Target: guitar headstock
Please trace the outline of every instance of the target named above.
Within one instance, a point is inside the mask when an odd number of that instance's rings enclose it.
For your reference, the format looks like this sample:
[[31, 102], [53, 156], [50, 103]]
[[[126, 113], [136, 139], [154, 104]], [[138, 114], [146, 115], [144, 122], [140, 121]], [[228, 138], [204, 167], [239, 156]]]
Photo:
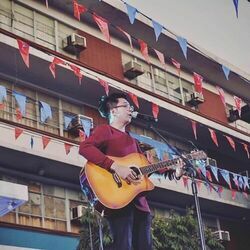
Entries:
[[197, 150], [199, 151], [191, 151], [191, 153], [185, 156], [190, 160], [205, 160], [207, 158], [207, 154], [202, 150]]

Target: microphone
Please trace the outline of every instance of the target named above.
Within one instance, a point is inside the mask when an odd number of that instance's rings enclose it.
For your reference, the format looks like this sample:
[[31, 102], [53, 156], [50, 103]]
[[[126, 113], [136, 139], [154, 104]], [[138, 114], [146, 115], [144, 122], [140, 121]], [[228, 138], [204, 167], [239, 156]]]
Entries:
[[138, 118], [145, 121], [150, 122], [157, 122], [158, 120], [159, 119], [155, 118], [152, 116], [144, 114], [142, 114], [136, 111], [132, 112], [132, 118]]

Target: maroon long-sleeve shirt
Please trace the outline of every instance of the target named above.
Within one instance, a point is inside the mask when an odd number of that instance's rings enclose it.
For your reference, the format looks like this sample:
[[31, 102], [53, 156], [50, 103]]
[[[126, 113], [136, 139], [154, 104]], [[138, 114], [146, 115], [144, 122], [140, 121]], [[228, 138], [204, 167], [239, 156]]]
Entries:
[[[83, 156], [89, 161], [99, 166], [109, 170], [114, 161], [106, 156], [122, 157], [132, 153], [141, 153], [139, 146], [135, 139], [130, 136], [127, 132], [123, 132], [109, 125], [99, 125], [93, 132], [89, 138], [88, 138], [80, 144], [79, 153]], [[140, 195], [135, 198], [133, 202], [138, 209], [142, 211], [149, 212], [150, 210], [145, 196]]]

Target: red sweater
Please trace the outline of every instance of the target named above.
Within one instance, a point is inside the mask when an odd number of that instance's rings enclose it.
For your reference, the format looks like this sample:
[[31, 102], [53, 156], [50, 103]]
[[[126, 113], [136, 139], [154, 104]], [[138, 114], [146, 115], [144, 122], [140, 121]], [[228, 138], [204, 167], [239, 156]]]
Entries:
[[[83, 141], [80, 145], [79, 153], [83, 156], [89, 161], [99, 166], [109, 170], [113, 162], [114, 161], [106, 156], [107, 155], [117, 157], [122, 157], [132, 153], [141, 153], [140, 149], [135, 139], [130, 136], [127, 132], [123, 132], [117, 129], [116, 129], [109, 125], [99, 125], [93, 132], [90, 137]], [[145, 197], [140, 195], [134, 199], [134, 204], [138, 209], [146, 212], [150, 211], [147, 201]]]

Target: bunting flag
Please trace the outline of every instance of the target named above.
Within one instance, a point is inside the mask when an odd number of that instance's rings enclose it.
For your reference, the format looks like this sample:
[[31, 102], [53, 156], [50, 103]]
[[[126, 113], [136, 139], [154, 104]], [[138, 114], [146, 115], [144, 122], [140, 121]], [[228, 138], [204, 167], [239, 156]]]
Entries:
[[84, 132], [80, 129], [79, 130], [79, 138], [80, 142], [83, 142], [86, 138], [86, 136]]
[[188, 177], [183, 175], [182, 178], [183, 183], [184, 187], [188, 189]]
[[236, 96], [233, 96], [234, 98], [235, 103], [236, 107], [236, 108], [238, 111], [239, 117], [241, 117], [241, 111], [242, 99]]
[[180, 67], [181, 67], [180, 63], [175, 60], [176, 59], [171, 58], [171, 60], [172, 64], [176, 67], [177, 71], [177, 72], [180, 78]]
[[248, 159], [250, 158], [248, 147], [248, 145], [244, 143], [242, 143], [243, 146], [245, 151], [246, 151]]
[[244, 182], [244, 189], [245, 191], [247, 187], [249, 190], [249, 186], [248, 177], [246, 176], [242, 176], [242, 178]]
[[191, 120], [192, 127], [195, 139], [197, 140], [197, 123], [195, 121]]
[[23, 116], [22, 115], [20, 108], [16, 108], [16, 120], [19, 121], [21, 120]]
[[130, 92], [128, 94], [131, 99], [137, 108], [138, 110], [139, 108], [139, 106], [138, 97], [134, 94]]
[[17, 103], [17, 104], [19, 108], [19, 112], [21, 112], [22, 116], [24, 116], [26, 112], [26, 98], [27, 100], [26, 96], [23, 95], [19, 93], [15, 92], [13, 92], [13, 94]]
[[225, 94], [223, 89], [217, 86], [216, 87], [218, 92], [220, 96], [220, 98], [225, 108], [226, 108]]
[[55, 57], [54, 56], [53, 60], [50, 65], [49, 68], [54, 78], [56, 78], [56, 72], [55, 74], [56, 66], [56, 65], [63, 64], [61, 65], [65, 65], [65, 63], [62, 59]]
[[0, 103], [2, 103], [7, 100], [7, 91], [5, 87], [0, 85]]
[[130, 5], [126, 3], [125, 4], [127, 9], [127, 13], [129, 18], [130, 23], [133, 24], [135, 19], [136, 13], [138, 12], [137, 9]]
[[177, 35], [177, 40], [185, 57], [187, 60], [187, 40], [185, 38], [178, 36]]
[[162, 25], [157, 22], [153, 20], [152, 21], [152, 22], [155, 34], [156, 40], [157, 41], [162, 31], [163, 27]]
[[230, 145], [233, 149], [235, 152], [236, 150], [236, 148], [234, 140], [229, 136], [224, 135], [228, 141]]
[[87, 9], [85, 6], [84, 6], [80, 4], [78, 4], [76, 0], [73, 0], [73, 7], [74, 13], [74, 17], [80, 21], [80, 15], [88, 10]]
[[109, 91], [109, 85], [107, 81], [103, 80], [98, 78], [98, 80], [101, 86], [103, 86], [106, 94], [108, 97]]
[[193, 71], [194, 85], [195, 91], [202, 94], [202, 85], [203, 77], [198, 74], [194, 72]]
[[72, 144], [64, 143], [65, 151], [67, 156], [69, 154], [71, 149], [73, 146]]
[[29, 44], [28, 44], [25, 42], [19, 39], [17, 39], [18, 47], [19, 47], [19, 51], [24, 62], [29, 69]]
[[234, 184], [235, 184], [238, 189], [239, 189], [238, 175], [234, 173], [232, 173], [233, 177]]
[[212, 182], [212, 178], [211, 174], [207, 169], [206, 174], [206, 178], [211, 182]]
[[208, 127], [210, 134], [211, 138], [216, 146], [218, 147], [218, 143], [216, 134], [214, 130], [209, 128]]
[[220, 198], [221, 198], [221, 195], [223, 191], [223, 187], [221, 186], [219, 186], [217, 190], [217, 192]]
[[157, 105], [158, 104], [152, 103], [152, 113], [154, 118], [157, 119], [158, 119], [159, 110], [159, 106]]
[[222, 170], [221, 168], [220, 172], [224, 179], [227, 183], [229, 185], [230, 189], [232, 189], [230, 180], [229, 171], [225, 170]]
[[143, 40], [139, 39], [138, 38], [138, 42], [140, 46], [140, 49], [141, 53], [146, 61], [149, 63], [150, 63], [149, 59], [148, 50], [148, 46]]
[[164, 54], [155, 49], [154, 50], [160, 62], [163, 66], [165, 68], [166, 68], [165, 57], [164, 59]]
[[219, 182], [218, 175], [218, 168], [213, 166], [209, 166], [217, 182]]
[[17, 140], [19, 136], [23, 133], [24, 130], [20, 128], [15, 128], [15, 139]]
[[30, 146], [32, 150], [34, 146], [34, 140], [33, 136], [31, 136], [30, 141]]
[[83, 119], [85, 118], [81, 119], [80, 119], [82, 126], [84, 130], [85, 135], [88, 137], [90, 136], [90, 130], [92, 126], [92, 121], [88, 119]]
[[243, 187], [244, 184], [244, 181], [241, 175], [238, 175], [238, 184], [241, 189], [243, 189], [244, 185]]
[[238, 19], [238, 0], [233, 0], [234, 6], [235, 8], [236, 16]]
[[231, 190], [232, 199], [235, 200], [236, 198], [236, 190], [231, 189], [233, 190]]
[[110, 37], [108, 24], [107, 20], [106, 20], [103, 18], [99, 16], [94, 13], [92, 14], [93, 18], [97, 24], [99, 28], [108, 42], [111, 43], [111, 41]]
[[79, 67], [75, 66], [76, 65], [69, 64], [70, 68], [73, 70], [74, 74], [78, 77], [79, 81], [80, 86], [81, 85], [81, 81], [83, 76]]
[[51, 138], [46, 136], [42, 136], [43, 149], [45, 149], [51, 140]]
[[196, 181], [198, 188], [199, 192], [201, 189], [201, 187], [202, 181], [198, 179], [197, 181], [196, 179]]
[[38, 101], [40, 102], [40, 119], [42, 123], [46, 122], [47, 119], [52, 119], [52, 111], [50, 105], [42, 101]]
[[223, 65], [222, 64], [222, 69], [227, 80], [229, 80], [229, 77], [230, 69]]
[[199, 174], [201, 179], [205, 177], [206, 177], [206, 166], [205, 162], [201, 161], [200, 162], [198, 169], [198, 174]]
[[130, 34], [129, 34], [119, 27], [116, 28], [121, 31], [127, 38], [128, 39], [130, 44], [131, 49], [132, 53], [134, 50], [131, 37]]

